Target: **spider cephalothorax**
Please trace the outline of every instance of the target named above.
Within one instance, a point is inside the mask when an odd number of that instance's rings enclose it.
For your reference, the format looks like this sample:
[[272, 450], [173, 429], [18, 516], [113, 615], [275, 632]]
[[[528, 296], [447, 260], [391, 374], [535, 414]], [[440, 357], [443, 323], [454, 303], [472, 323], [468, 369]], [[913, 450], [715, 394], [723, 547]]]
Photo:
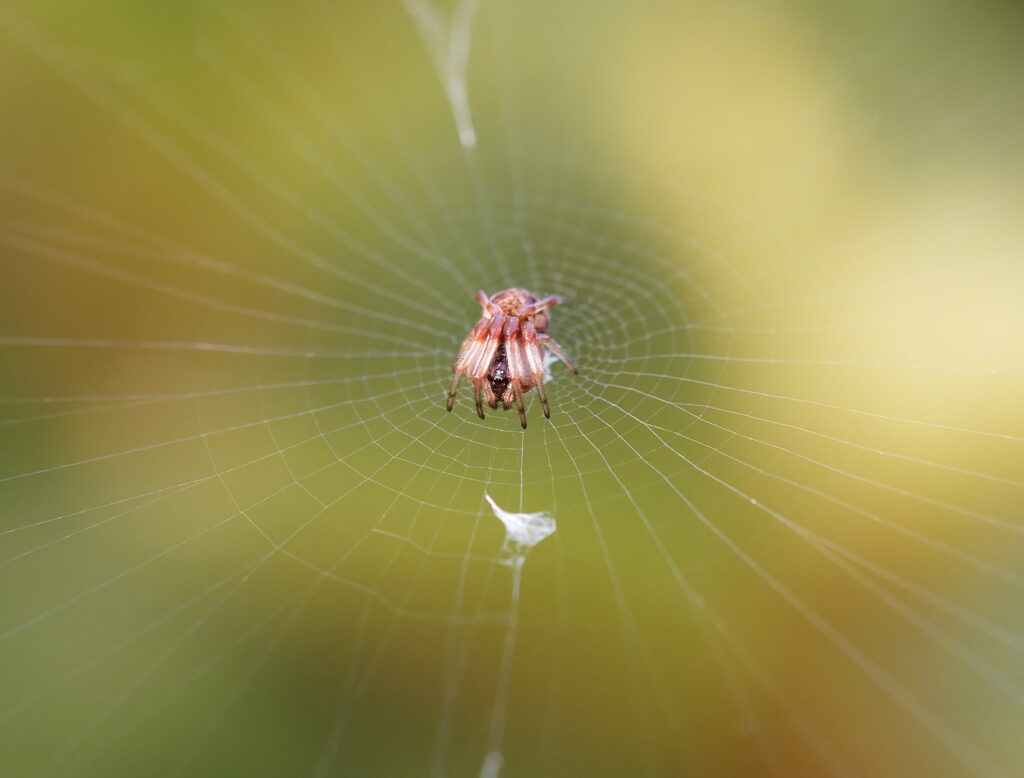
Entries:
[[465, 340], [454, 364], [454, 375], [448, 397], [447, 408], [451, 412], [460, 377], [465, 373], [474, 385], [476, 406], [479, 417], [484, 419], [483, 402], [496, 409], [499, 399], [507, 411], [515, 401], [522, 427], [527, 427], [523, 395], [536, 385], [545, 417], [551, 418], [543, 381], [545, 367], [540, 345], [547, 346], [574, 374], [576, 370], [564, 355], [561, 348], [547, 333], [549, 316], [545, 310], [566, 300], [559, 296], [550, 296], [540, 300], [526, 290], [511, 287], [490, 297], [481, 290], [475, 296], [483, 308], [483, 316]]

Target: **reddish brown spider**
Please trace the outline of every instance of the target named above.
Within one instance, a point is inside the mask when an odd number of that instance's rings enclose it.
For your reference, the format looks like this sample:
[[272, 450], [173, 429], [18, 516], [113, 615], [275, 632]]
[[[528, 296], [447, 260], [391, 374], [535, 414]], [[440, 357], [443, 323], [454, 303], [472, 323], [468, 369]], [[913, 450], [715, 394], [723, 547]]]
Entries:
[[565, 302], [565, 298], [553, 295], [540, 300], [529, 292], [519, 288], [510, 288], [489, 297], [481, 289], [474, 298], [483, 306], [483, 316], [465, 340], [454, 364], [454, 375], [448, 397], [447, 408], [451, 412], [459, 380], [464, 372], [474, 385], [476, 409], [481, 419], [485, 417], [482, 402], [486, 401], [491, 408], [496, 408], [499, 398], [507, 411], [515, 401], [521, 424], [525, 430], [527, 423], [523, 395], [536, 385], [546, 419], [551, 417], [543, 382], [544, 366], [540, 345], [550, 349], [574, 373], [578, 372], [565, 356], [561, 348], [547, 333], [549, 318], [546, 309]]

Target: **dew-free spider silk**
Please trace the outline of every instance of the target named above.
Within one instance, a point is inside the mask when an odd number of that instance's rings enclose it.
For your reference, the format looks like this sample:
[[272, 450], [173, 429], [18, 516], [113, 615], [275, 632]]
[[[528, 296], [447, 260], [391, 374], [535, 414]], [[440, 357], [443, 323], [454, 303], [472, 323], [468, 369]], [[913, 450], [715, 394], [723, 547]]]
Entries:
[[522, 396], [536, 385], [546, 419], [551, 416], [543, 381], [544, 368], [541, 345], [551, 350], [573, 373], [577, 372], [556, 341], [547, 334], [549, 323], [548, 308], [567, 301], [563, 297], [555, 295], [540, 299], [522, 288], [509, 288], [490, 297], [483, 291], [478, 291], [475, 298], [483, 308], [483, 315], [464, 342], [453, 367], [454, 375], [447, 400], [447, 411], [451, 411], [459, 382], [464, 372], [474, 385], [475, 403], [479, 418], [484, 419], [483, 400], [493, 409], [501, 401], [507, 411], [515, 400], [523, 429], [528, 425]]

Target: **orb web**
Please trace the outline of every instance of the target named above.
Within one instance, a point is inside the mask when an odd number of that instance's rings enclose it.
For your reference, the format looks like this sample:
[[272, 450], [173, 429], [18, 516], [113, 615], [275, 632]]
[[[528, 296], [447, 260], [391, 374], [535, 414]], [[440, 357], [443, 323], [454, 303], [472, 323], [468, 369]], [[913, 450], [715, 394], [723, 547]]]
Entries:
[[[1022, 757], [1012, 729], [1024, 704], [1021, 652], [1020, 393], [1020, 243], [1013, 241], [1015, 193], [971, 181], [973, 200], [921, 183], [950, 151], [986, 143], [996, 159], [1020, 134], [1014, 102], [969, 95], [943, 126], [907, 127], [918, 155], [893, 174], [914, 194], [891, 223], [862, 204], [891, 181], [774, 211], [724, 199], [693, 180], [656, 177], [621, 146], [600, 147], [583, 118], [567, 118], [544, 98], [577, 99], [580, 75], [568, 67], [537, 88], [521, 37], [541, 27], [558, 41], [561, 14], [583, 25], [585, 60], [622, 22], [609, 11], [456, 4], [449, 34], [460, 36], [462, 72], [444, 71], [440, 6], [412, 2], [376, 10], [311, 3], [293, 14], [223, 3], [189, 10], [176, 28], [158, 13], [103, 11], [93, 26], [20, 2], [0, 12], [0, 32], [20, 80], [52, 95], [35, 103], [3, 91], [11, 106], [0, 178], [3, 283], [0, 475], [2, 589], [0, 727], [19, 775], [105, 775], [113, 763], [138, 774], [369, 774], [731, 774], [938, 775], [1011, 775]], [[517, 286], [570, 299], [551, 313], [551, 330], [581, 372], [549, 360], [550, 422], [530, 395], [526, 433], [513, 412], [477, 419], [464, 385], [451, 415], [443, 410], [451, 363], [479, 312], [473, 294]], [[954, 38], [946, 58], [907, 63], [930, 19], [946, 30], [947, 9], [906, 10], [886, 40], [847, 39], [839, 61], [869, 89], [882, 83], [879, 113], [927, 111], [949, 68], [996, 37], [994, 16]], [[799, 164], [785, 178], [765, 163], [780, 198], [802, 179]], [[866, 211], [851, 230], [832, 225], [838, 208]], [[688, 78], [719, 83], [709, 57]], [[737, 7], [736, 29], [759, 20]]]

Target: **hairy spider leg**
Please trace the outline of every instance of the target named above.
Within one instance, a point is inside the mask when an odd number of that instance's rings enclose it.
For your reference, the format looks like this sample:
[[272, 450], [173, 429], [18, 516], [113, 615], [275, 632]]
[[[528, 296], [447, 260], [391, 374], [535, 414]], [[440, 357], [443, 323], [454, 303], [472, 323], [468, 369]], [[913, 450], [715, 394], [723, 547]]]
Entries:
[[537, 340], [549, 348], [566, 366], [574, 375], [578, 372], [574, 365], [568, 360], [561, 346], [549, 335], [545, 333], [536, 333]]
[[[523, 399], [522, 382], [527, 375], [526, 359], [524, 353], [524, 348], [520, 340], [520, 326], [525, 323], [515, 318], [516, 326], [512, 328], [506, 327], [506, 356], [508, 361], [510, 384], [506, 394], [511, 391], [511, 398], [515, 400], [522, 428], [526, 429], [527, 421]], [[506, 408], [510, 403], [506, 399]]]
[[522, 306], [515, 312], [519, 316], [531, 316], [555, 305], [565, 303], [567, 298], [557, 295], [552, 295], [533, 303]]
[[484, 401], [494, 410], [497, 406], [497, 399], [495, 395], [490, 382], [485, 380], [486, 381], [481, 381], [482, 392]]
[[482, 306], [486, 314], [493, 318], [493, 317], [502, 312], [499, 306], [491, 302], [491, 298], [482, 290], [478, 290], [475, 296], [476, 301]]
[[502, 332], [506, 323], [504, 315], [499, 311], [491, 321], [482, 320], [487, 326], [487, 336], [479, 346], [477, 354], [471, 365], [467, 363], [466, 371], [469, 378], [475, 385], [475, 400], [478, 414], [481, 419], [485, 418], [481, 403], [481, 385], [487, 382], [487, 377], [502, 337]]
[[484, 419], [485, 417], [482, 405], [481, 388], [481, 382], [474, 383], [474, 397], [476, 408], [479, 418]]
[[525, 430], [527, 427], [527, 421], [523, 399], [522, 391], [518, 381], [514, 381], [512, 385], [522, 428]]
[[481, 349], [476, 359], [472, 365], [467, 365], [467, 374], [470, 379], [476, 382], [486, 377], [499, 345], [502, 339], [502, 332], [506, 324], [505, 316], [500, 311], [489, 321], [483, 320], [487, 327], [486, 337], [482, 339]]
[[537, 335], [535, 327], [531, 321], [527, 320], [522, 323], [523, 342], [527, 363], [535, 383], [542, 406], [545, 418], [550, 418], [550, 410], [543, 381], [544, 369], [540, 348], [537, 344]]
[[512, 394], [511, 381], [515, 380], [517, 375], [515, 366], [517, 353], [518, 333], [520, 322], [517, 317], [513, 316], [508, 318], [504, 328], [503, 337], [507, 367], [507, 372], [510, 382], [501, 398], [505, 410], [510, 409]]
[[467, 371], [479, 355], [479, 349], [490, 322], [482, 318], [464, 341], [454, 367], [454, 373], [448, 396], [447, 411], [451, 411], [459, 382], [463, 373]]

